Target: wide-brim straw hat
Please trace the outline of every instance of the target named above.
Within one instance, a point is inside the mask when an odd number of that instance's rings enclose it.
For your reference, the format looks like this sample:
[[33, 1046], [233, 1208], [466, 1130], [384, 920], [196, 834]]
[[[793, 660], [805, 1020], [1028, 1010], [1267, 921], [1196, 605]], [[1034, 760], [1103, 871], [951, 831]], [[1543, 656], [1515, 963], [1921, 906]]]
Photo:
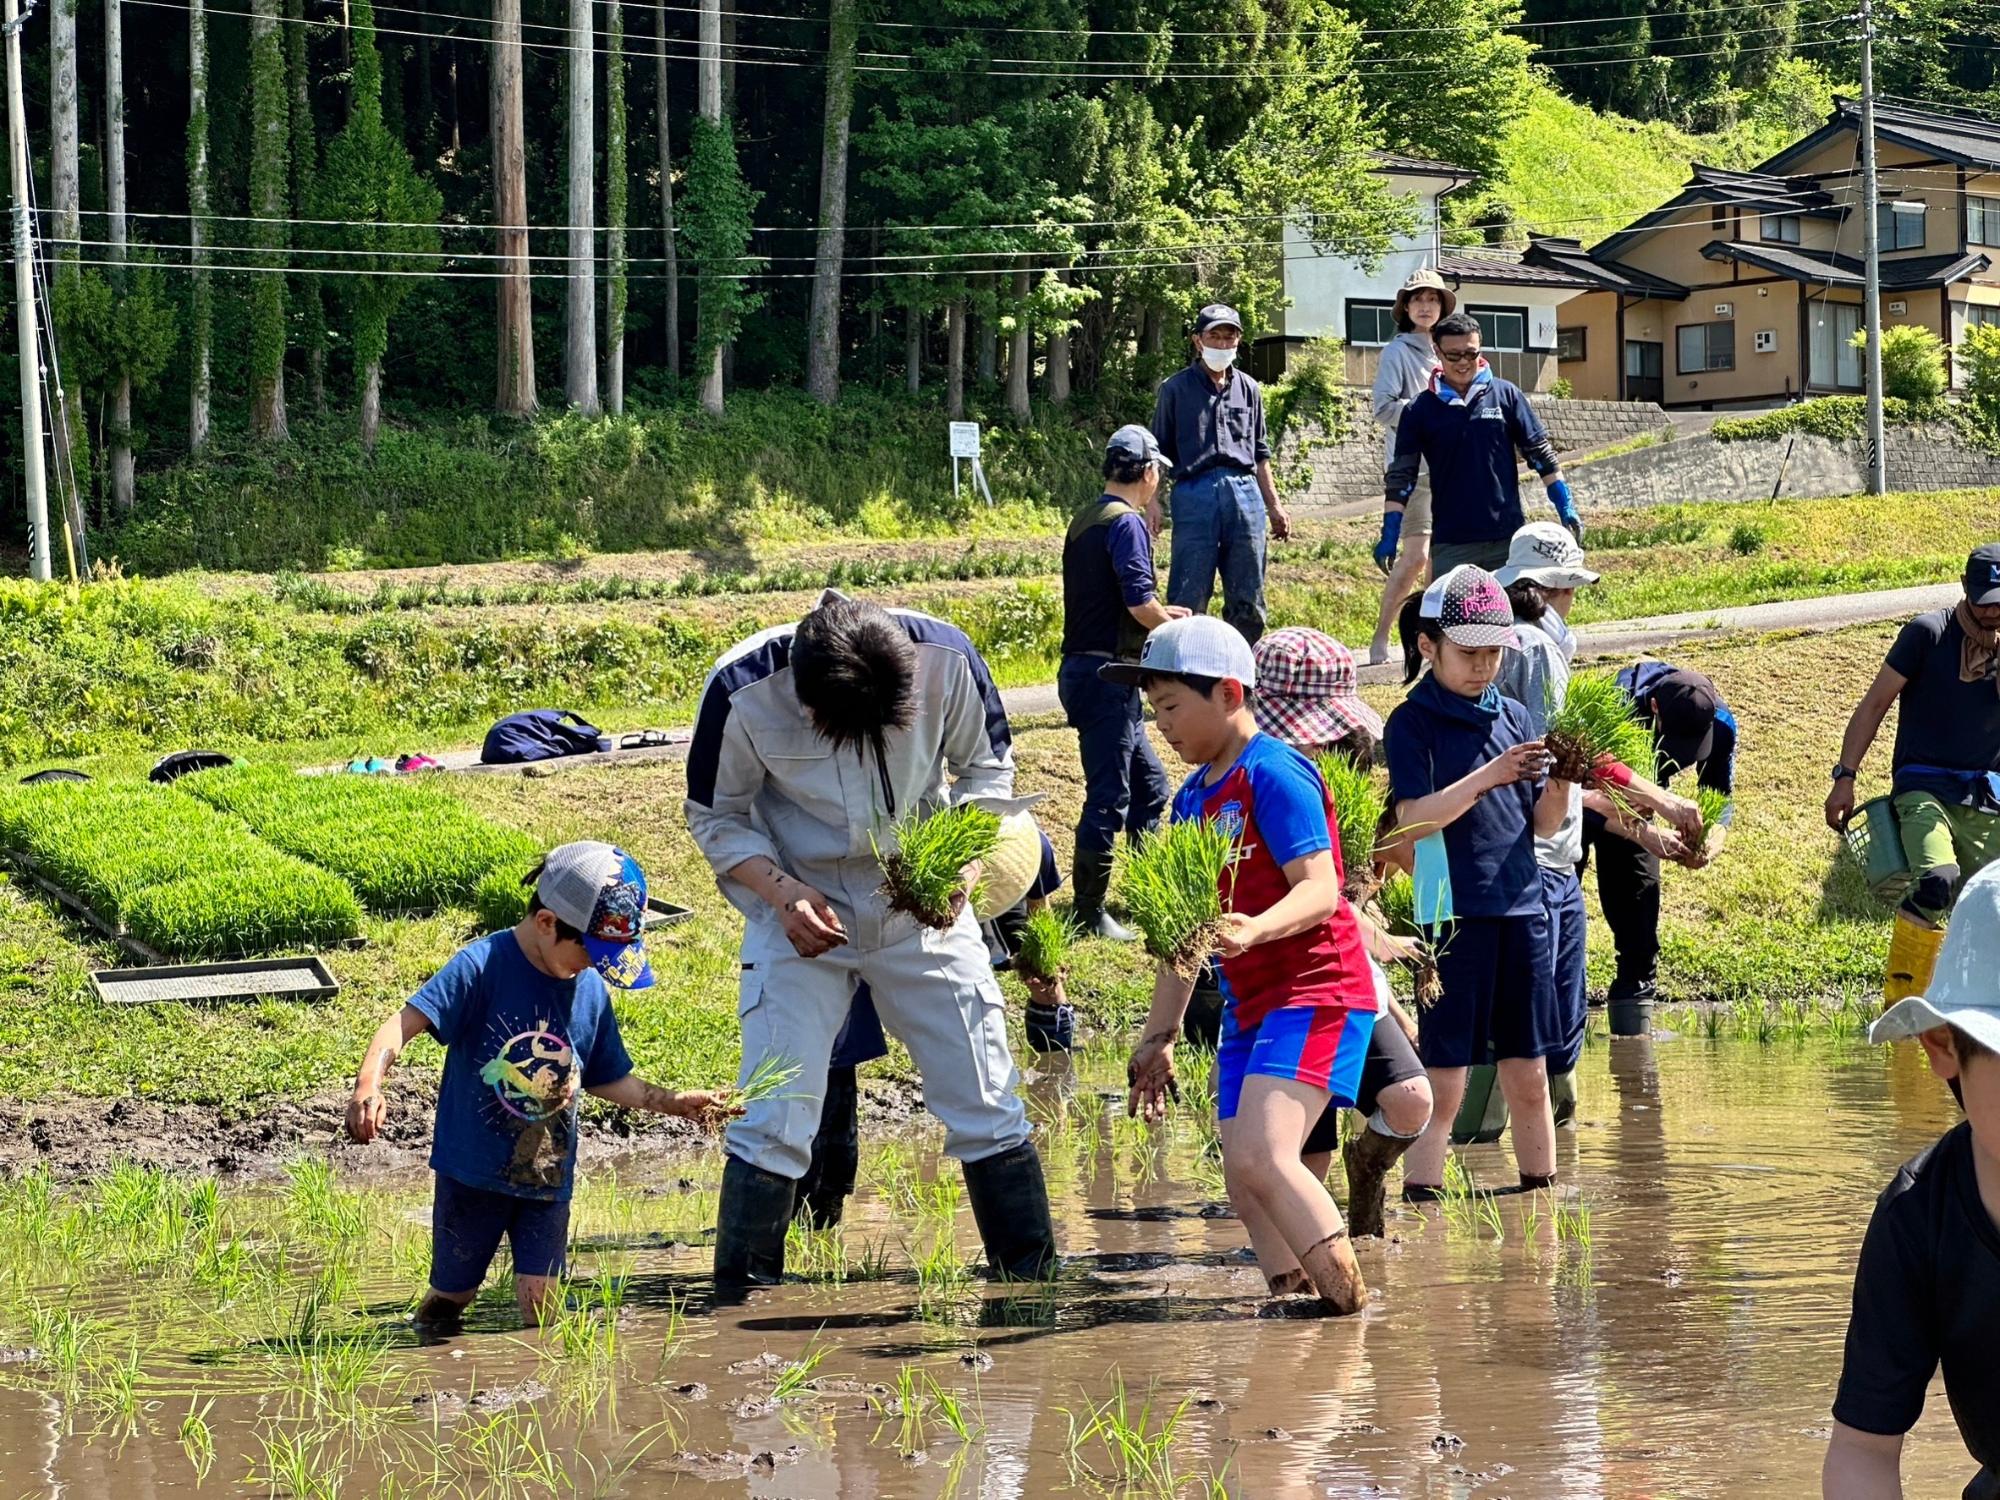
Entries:
[[1437, 271], [1429, 267], [1424, 267], [1411, 274], [1395, 297], [1393, 307], [1393, 318], [1400, 323], [1405, 320], [1408, 300], [1415, 292], [1428, 289], [1439, 293], [1442, 304], [1441, 317], [1451, 315], [1456, 309], [1456, 295]]
[[1870, 1028], [1869, 1041], [1880, 1043], [1910, 1037], [1940, 1026], [1955, 1026], [1989, 1049], [2000, 1051], [2000, 865], [1992, 865], [1966, 881], [1955, 907], [1934, 972], [1923, 996], [1905, 998], [1886, 1011]]

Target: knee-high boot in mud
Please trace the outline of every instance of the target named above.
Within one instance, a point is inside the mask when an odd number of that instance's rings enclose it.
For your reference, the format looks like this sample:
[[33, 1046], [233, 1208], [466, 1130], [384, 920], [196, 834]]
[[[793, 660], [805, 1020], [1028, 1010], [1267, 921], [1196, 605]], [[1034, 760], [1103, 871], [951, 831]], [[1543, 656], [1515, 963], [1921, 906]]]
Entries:
[[1944, 929], [1926, 923], [1900, 909], [1895, 917], [1888, 957], [1884, 993], [1885, 1007], [1910, 996], [1923, 994], [1929, 987], [1944, 937]]
[[972, 1213], [986, 1251], [990, 1271], [997, 1279], [1025, 1281], [1044, 1280], [1054, 1276], [1059, 1264], [1042, 1165], [1033, 1142], [1026, 1142], [994, 1157], [964, 1164], [963, 1172]]
[[1388, 1135], [1371, 1128], [1365, 1128], [1352, 1135], [1341, 1150], [1348, 1188], [1347, 1216], [1349, 1233], [1354, 1238], [1383, 1236], [1385, 1230], [1386, 1178], [1389, 1170], [1409, 1149], [1416, 1138]]
[[793, 1215], [796, 1183], [791, 1179], [754, 1166], [732, 1155], [726, 1158], [721, 1187], [713, 1275], [718, 1300], [739, 1300], [750, 1288], [779, 1285], [783, 1278], [786, 1234]]
[[1075, 920], [1086, 935], [1121, 942], [1135, 941], [1137, 935], [1120, 923], [1105, 910], [1115, 858], [1113, 849], [1078, 850], [1073, 867], [1073, 912]]
[[1306, 1275], [1320, 1298], [1338, 1316], [1352, 1315], [1365, 1307], [1368, 1299], [1367, 1287], [1354, 1253], [1348, 1232], [1341, 1230], [1310, 1248], [1300, 1258]]

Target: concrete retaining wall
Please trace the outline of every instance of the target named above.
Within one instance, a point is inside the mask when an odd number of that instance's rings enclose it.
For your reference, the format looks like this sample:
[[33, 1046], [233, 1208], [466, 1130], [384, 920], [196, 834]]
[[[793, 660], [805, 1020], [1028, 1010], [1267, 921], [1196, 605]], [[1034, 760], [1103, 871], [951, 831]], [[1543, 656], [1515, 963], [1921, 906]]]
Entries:
[[[1317, 424], [1288, 436], [1276, 455], [1281, 476], [1303, 467], [1310, 474], [1306, 486], [1280, 482], [1289, 502], [1309, 508], [1378, 501], [1382, 493], [1382, 472], [1385, 449], [1384, 435], [1372, 420], [1369, 395], [1358, 392], [1348, 398], [1344, 438], [1329, 443]], [[1570, 453], [1605, 447], [1643, 434], [1660, 431], [1670, 425], [1665, 413], [1655, 404], [1557, 399], [1533, 397], [1535, 409], [1549, 430], [1559, 453]]]

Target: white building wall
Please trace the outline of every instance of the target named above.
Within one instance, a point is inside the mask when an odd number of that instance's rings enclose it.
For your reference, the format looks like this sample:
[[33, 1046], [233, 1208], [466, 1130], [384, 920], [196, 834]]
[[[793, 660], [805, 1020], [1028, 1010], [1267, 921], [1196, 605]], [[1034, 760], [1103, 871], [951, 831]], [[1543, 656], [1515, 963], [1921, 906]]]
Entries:
[[1285, 233], [1285, 290], [1290, 302], [1282, 317], [1282, 330], [1294, 338], [1347, 337], [1345, 312], [1347, 300], [1391, 300], [1412, 272], [1438, 260], [1440, 252], [1436, 196], [1447, 185], [1442, 179], [1387, 174], [1386, 183], [1391, 193], [1415, 201], [1422, 220], [1418, 234], [1398, 237], [1372, 275], [1354, 261], [1316, 251], [1304, 226], [1288, 222]]

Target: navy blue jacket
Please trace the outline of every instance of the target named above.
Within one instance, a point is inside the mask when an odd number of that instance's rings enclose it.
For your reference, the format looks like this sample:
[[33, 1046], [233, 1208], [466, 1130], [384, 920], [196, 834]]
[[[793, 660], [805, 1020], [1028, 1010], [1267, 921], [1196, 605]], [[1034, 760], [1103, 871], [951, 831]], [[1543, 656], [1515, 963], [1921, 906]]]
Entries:
[[1517, 451], [1537, 474], [1546, 476], [1559, 468], [1553, 444], [1525, 395], [1514, 384], [1492, 374], [1484, 364], [1464, 399], [1438, 378], [1407, 405], [1399, 422], [1393, 457], [1384, 476], [1387, 501], [1405, 504], [1417, 484], [1420, 462], [1428, 466], [1433, 500], [1433, 544], [1444, 545], [1507, 541], [1524, 522], [1517, 475]]

